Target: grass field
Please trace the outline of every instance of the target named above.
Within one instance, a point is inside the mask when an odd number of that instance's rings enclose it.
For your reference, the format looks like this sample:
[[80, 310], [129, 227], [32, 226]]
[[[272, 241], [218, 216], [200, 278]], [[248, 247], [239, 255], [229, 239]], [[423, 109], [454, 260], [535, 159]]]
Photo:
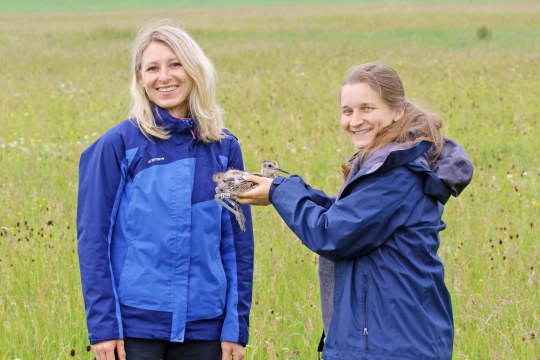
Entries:
[[[447, 0], [330, 0], [235, 0], [156, 0], [152, 1], [142, 0], [94, 0], [90, 1], [84, 0], [24, 0], [10, 1], [4, 0], [0, 2], [0, 12], [18, 13], [23, 12], [31, 13], [60, 11], [64, 12], [83, 11], [93, 10], [102, 11], [125, 9], [131, 10], [136, 9], [193, 8], [210, 7], [230, 8], [249, 7], [294, 5], [298, 6], [325, 5], [331, 3], [335, 5], [350, 4], [371, 4], [400, 5], [413, 3], [420, 4], [447, 3], [451, 1]], [[472, 4], [505, 3], [509, 0], [452, 0], [452, 4]], [[513, 3], [519, 2], [525, 3], [531, 0], [512, 0]]]
[[[227, 114], [226, 124], [241, 140], [247, 169], [256, 170], [261, 159], [274, 158], [285, 168], [332, 195], [340, 188], [339, 165], [354, 151], [338, 127], [337, 92], [346, 69], [357, 63], [381, 61], [393, 66], [401, 74], [410, 99], [444, 115], [445, 134], [458, 140], [467, 150], [476, 166], [474, 181], [459, 199], [451, 199], [444, 214], [448, 227], [441, 235], [440, 255], [446, 266], [446, 279], [453, 298], [456, 329], [454, 359], [540, 359], [539, 229], [540, 225], [540, 76], [540, 3], [531, 3], [429, 4], [419, 2], [400, 5], [289, 6], [84, 12], [0, 13], [0, 194], [0, 359], [90, 359], [77, 261], [75, 222], [78, 159], [82, 150], [105, 130], [125, 118], [129, 102], [129, 49], [137, 29], [149, 18], [176, 18], [190, 31], [213, 60], [220, 75], [218, 97]], [[250, 345], [246, 351], [249, 359], [315, 359], [321, 327], [315, 257], [293, 236], [271, 208], [255, 208], [256, 262]]]

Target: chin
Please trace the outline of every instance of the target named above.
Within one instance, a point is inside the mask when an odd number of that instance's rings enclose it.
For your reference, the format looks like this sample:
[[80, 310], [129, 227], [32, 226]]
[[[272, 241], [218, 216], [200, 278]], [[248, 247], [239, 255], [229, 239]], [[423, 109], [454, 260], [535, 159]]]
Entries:
[[366, 147], [369, 143], [370, 142], [366, 142], [362, 141], [363, 142], [353, 142], [354, 147], [358, 149], [361, 149]]

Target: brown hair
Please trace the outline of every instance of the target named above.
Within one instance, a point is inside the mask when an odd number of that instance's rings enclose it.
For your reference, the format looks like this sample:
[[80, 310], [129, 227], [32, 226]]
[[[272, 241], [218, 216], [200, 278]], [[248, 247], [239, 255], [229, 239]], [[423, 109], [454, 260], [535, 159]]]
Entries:
[[404, 88], [401, 79], [395, 70], [383, 64], [361, 64], [350, 69], [343, 82], [342, 86], [363, 83], [367, 84], [370, 88], [379, 94], [383, 102], [392, 109], [404, 108], [404, 114], [401, 119], [380, 130], [370, 144], [361, 150], [349, 161], [342, 165], [344, 178], [349, 174], [353, 161], [359, 158], [366, 159], [377, 150], [391, 143], [399, 143], [413, 145], [424, 140], [433, 144], [432, 151], [433, 157], [429, 160], [434, 162], [439, 155], [443, 145], [443, 138], [441, 134], [442, 120], [438, 115], [422, 109], [406, 101]]

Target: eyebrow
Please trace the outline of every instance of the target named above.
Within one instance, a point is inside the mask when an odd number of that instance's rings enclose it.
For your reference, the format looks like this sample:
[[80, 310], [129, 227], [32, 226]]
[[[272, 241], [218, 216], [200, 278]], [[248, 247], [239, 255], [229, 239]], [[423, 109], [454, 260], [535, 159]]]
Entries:
[[[143, 61], [142, 65], [155, 64], [161, 63], [160, 62], [160, 61], [152, 59], [148, 60], [150, 61], [144, 62]], [[179, 58], [175, 56], [175, 57], [168, 58], [166, 61], [167, 63], [174, 62], [181, 62]]]
[[[364, 102], [359, 104], [360, 107], [365, 106], [374, 106], [377, 104], [370, 102]], [[353, 107], [355, 106], [347, 105], [342, 105], [341, 108], [344, 108]]]

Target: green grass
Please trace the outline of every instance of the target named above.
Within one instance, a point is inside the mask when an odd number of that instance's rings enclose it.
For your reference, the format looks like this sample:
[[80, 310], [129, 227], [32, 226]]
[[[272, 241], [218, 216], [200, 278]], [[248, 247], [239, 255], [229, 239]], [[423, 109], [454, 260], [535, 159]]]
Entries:
[[[288, 0], [156, 0], [152, 1], [142, 0], [94, 0], [90, 1], [84, 0], [29, 0], [7, 1], [4, 1], [0, 3], [0, 12], [18, 13], [23, 12], [37, 13], [38, 12], [59, 12], [116, 10], [125, 9], [129, 10], [136, 9], [193, 8], [210, 7], [222, 7], [226, 8], [249, 7], [295, 5], [300, 6], [325, 5], [329, 4], [329, 0], [296, 0], [292, 1]], [[441, 3], [466, 4], [475, 4], [520, 2], [525, 4], [529, 0], [411, 0], [332, 0], [333, 5], [346, 4], [364, 4], [371, 5], [375, 4], [396, 5]]]
[[[540, 87], [540, 4], [428, 4], [417, 2], [405, 6], [373, 5], [265, 7], [59, 13], [0, 14], [0, 127], [0, 280], [0, 359], [54, 359], [73, 358], [90, 359], [76, 254], [75, 219], [78, 159], [81, 151], [104, 131], [125, 118], [129, 100], [129, 49], [138, 27], [150, 18], [168, 17], [180, 20], [213, 59], [219, 74], [219, 101], [227, 112], [226, 124], [241, 140], [247, 168], [255, 170], [262, 159], [273, 158], [289, 171], [298, 173], [315, 186], [333, 194], [340, 188], [339, 167], [353, 150], [338, 127], [337, 94], [342, 77], [350, 65], [379, 60], [396, 68], [401, 74], [410, 99], [442, 114], [446, 120], [444, 132], [464, 145], [476, 166], [474, 181], [459, 199], [451, 199], [444, 213], [448, 228], [443, 233], [440, 254], [446, 266], [446, 279], [453, 298], [456, 330], [454, 359], [538, 359], [540, 355], [540, 290], [538, 276], [540, 209], [540, 131], [538, 126]], [[313, 359], [321, 328], [315, 256], [300, 244], [271, 208], [255, 208], [256, 253], [255, 280], [250, 343], [246, 351], [250, 359]], [[491, 38], [480, 40], [476, 32], [484, 25], [491, 31]]]

